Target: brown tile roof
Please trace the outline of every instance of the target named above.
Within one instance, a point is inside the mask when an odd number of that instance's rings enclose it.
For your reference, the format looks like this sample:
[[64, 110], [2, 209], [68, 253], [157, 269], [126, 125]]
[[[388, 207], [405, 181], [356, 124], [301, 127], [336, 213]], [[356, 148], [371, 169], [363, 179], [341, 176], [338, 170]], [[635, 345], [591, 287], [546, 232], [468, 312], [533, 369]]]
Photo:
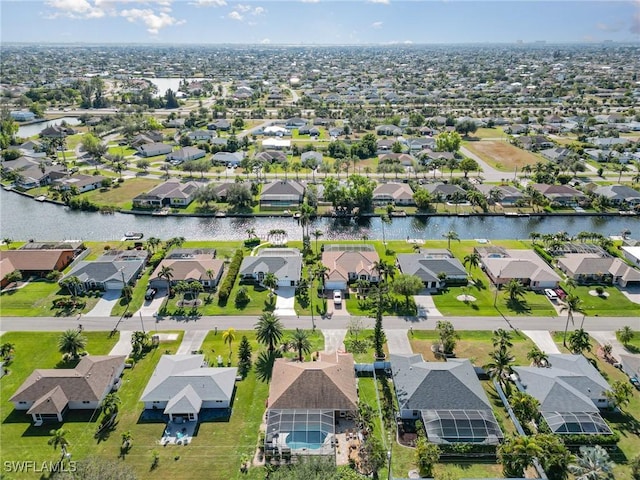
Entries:
[[172, 267], [172, 282], [191, 279], [192, 280], [210, 280], [206, 272], [211, 269], [213, 273], [212, 279], [216, 280], [224, 266], [224, 260], [212, 258], [212, 254], [205, 254], [203, 255], [195, 255], [191, 258], [179, 259], [166, 259], [162, 261], [154, 271], [150, 278], [152, 280], [158, 279], [163, 266]]
[[69, 401], [101, 401], [103, 393], [123, 367], [125, 356], [87, 356], [82, 358], [75, 369], [36, 369], [32, 373], [18, 389], [9, 400], [13, 402], [20, 401], [32, 402], [39, 401], [42, 397], [50, 394], [56, 387], [60, 387]]
[[17, 269], [13, 264], [9, 258], [6, 258], [0, 257], [0, 278], [4, 280], [5, 276], [11, 273]]
[[373, 270], [374, 263], [380, 260], [379, 256], [376, 251], [325, 251], [322, 255], [322, 263], [328, 268], [327, 275], [329, 279], [343, 278], [347, 281], [349, 272], [355, 273], [359, 275], [364, 274], [377, 277], [377, 275]]
[[325, 409], [351, 411], [357, 410], [357, 391], [353, 356], [349, 353], [332, 353], [320, 353], [319, 361], [313, 362], [294, 362], [287, 359], [277, 359], [274, 365], [268, 400], [268, 407], [272, 409]]
[[12, 250], [0, 251], [0, 260], [9, 259], [16, 269], [28, 271], [38, 271], [53, 270], [60, 259], [60, 257], [66, 254], [74, 255], [74, 250], [66, 249], [58, 250]]

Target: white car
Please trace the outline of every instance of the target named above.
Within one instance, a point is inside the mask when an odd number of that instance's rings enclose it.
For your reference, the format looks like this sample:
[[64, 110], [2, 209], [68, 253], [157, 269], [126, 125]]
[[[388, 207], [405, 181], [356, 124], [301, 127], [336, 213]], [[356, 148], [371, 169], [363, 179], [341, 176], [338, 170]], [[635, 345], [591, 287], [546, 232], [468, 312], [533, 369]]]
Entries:
[[544, 292], [548, 299], [552, 301], [556, 301], [558, 300], [558, 296], [556, 292], [552, 289], [545, 289]]
[[341, 305], [342, 301], [342, 292], [339, 290], [334, 290], [333, 292], [333, 296], [334, 304], [337, 305]]

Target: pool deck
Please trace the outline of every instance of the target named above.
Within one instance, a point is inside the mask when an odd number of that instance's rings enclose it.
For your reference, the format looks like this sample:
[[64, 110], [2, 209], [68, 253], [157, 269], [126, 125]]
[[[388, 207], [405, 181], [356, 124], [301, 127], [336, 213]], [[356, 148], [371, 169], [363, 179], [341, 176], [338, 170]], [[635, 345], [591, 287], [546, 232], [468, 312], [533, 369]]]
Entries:
[[187, 445], [192, 442], [198, 423], [197, 421], [181, 422], [183, 423], [172, 422], [168, 423], [159, 442], [162, 446], [169, 445]]

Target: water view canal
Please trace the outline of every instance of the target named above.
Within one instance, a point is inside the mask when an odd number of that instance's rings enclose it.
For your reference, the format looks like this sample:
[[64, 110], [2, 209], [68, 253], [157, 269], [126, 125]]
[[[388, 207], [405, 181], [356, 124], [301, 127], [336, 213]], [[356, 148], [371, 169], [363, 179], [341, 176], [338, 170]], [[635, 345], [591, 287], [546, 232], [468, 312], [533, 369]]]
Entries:
[[[39, 202], [34, 199], [0, 189], [0, 238], [47, 240], [77, 239], [84, 240], [118, 240], [128, 231], [142, 232], [147, 237], [152, 236], [164, 239], [179, 236], [196, 240], [237, 240], [246, 238], [248, 229], [252, 227], [261, 238], [265, 238], [271, 229], [285, 229], [291, 239], [300, 239], [302, 233], [297, 221], [290, 217], [231, 218], [161, 217], [121, 214], [105, 215], [94, 213], [70, 211], [65, 207]], [[633, 237], [640, 237], [640, 217], [595, 217], [591, 216], [517, 217], [475, 217], [439, 216], [435, 217], [412, 217], [394, 218], [390, 224], [384, 226], [380, 218], [361, 219], [357, 222], [328, 218], [318, 218], [312, 223], [311, 230], [320, 229], [323, 233], [322, 239], [361, 239], [365, 235], [370, 239], [404, 239], [408, 238], [441, 239], [444, 232], [455, 230], [461, 239], [502, 239], [527, 239], [531, 232], [550, 233], [565, 231], [572, 235], [582, 231], [597, 232], [606, 235], [618, 235], [625, 230], [630, 230]]]

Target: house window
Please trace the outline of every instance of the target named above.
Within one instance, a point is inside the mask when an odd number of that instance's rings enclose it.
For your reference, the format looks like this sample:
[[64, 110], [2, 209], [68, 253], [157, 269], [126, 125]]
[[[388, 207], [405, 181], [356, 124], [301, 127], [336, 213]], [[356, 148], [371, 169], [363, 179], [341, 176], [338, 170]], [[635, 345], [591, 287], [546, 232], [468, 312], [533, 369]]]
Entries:
[[27, 404], [27, 402], [25, 401], [20, 401], [17, 403], [22, 404]]
[[89, 404], [92, 402], [88, 401], [82, 401], [83, 404]]
[[154, 401], [151, 403], [155, 404], [159, 404], [161, 402], [159, 401]]

